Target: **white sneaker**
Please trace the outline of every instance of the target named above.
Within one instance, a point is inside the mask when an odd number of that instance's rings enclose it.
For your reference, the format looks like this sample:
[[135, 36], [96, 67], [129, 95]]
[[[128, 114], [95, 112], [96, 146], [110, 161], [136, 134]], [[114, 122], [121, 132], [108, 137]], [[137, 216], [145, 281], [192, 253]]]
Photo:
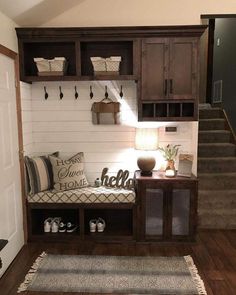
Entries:
[[93, 219], [89, 221], [90, 232], [96, 232], [96, 226], [97, 220], [95, 219]]
[[100, 218], [99, 217], [96, 223], [98, 232], [103, 232], [105, 228], [106, 225], [104, 219]]
[[51, 224], [53, 219], [54, 218], [51, 217], [47, 218], [44, 222], [44, 232], [47, 233], [51, 231]]
[[59, 229], [59, 225], [61, 220], [61, 217], [57, 217], [53, 218], [51, 225], [51, 232], [53, 233], [57, 233]]

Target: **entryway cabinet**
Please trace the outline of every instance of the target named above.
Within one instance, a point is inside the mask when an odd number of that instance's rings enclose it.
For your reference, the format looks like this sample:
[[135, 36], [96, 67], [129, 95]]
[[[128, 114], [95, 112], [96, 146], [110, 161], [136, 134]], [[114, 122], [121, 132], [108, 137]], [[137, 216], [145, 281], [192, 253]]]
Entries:
[[196, 119], [195, 106], [198, 96], [199, 77], [198, 76], [199, 69], [198, 46], [198, 37], [176, 37], [174, 38], [147, 38], [142, 41], [142, 60], [141, 91], [141, 106], [142, 110], [140, 117], [144, 120], [148, 119], [155, 120], [164, 120], [167, 118], [183, 119], [188, 118]]
[[191, 178], [177, 177], [169, 178], [165, 177], [163, 172], [154, 171], [152, 176], [145, 177], [140, 175], [140, 170], [135, 173], [138, 208], [138, 218], [140, 222], [137, 235], [137, 239], [141, 241], [150, 241], [154, 240], [169, 241], [176, 241], [181, 240], [190, 241], [194, 241], [195, 237], [197, 221], [197, 179], [193, 175]]
[[[20, 61], [20, 74], [21, 80], [26, 82], [45, 81], [117, 80], [134, 80], [137, 84], [138, 121], [186, 121], [197, 120], [198, 115], [199, 83], [199, 43], [200, 37], [206, 28], [206, 26], [193, 25], [195, 26], [172, 26], [150, 27], [115, 27], [93, 28], [16, 28], [18, 38]], [[34, 62], [34, 57], [42, 57], [46, 59], [51, 59], [55, 57], [65, 57], [68, 62], [67, 72], [62, 76], [38, 76], [36, 66]], [[112, 56], [121, 56], [120, 73], [102, 73], [94, 75], [92, 64], [90, 58], [94, 56], [106, 58]]]

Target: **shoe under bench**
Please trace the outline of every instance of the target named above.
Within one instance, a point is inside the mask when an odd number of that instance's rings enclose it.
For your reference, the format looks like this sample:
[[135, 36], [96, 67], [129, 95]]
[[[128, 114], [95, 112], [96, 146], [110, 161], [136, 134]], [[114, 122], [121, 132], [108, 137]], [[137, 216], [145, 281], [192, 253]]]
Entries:
[[[28, 196], [27, 200], [28, 232], [28, 241], [58, 241], [75, 242], [79, 240], [85, 240], [109, 242], [118, 241], [136, 241], [136, 226], [137, 221], [136, 212], [136, 197], [135, 192], [121, 189], [108, 189], [103, 187], [97, 188], [90, 187], [90, 188], [76, 190], [58, 193], [54, 193], [50, 191], [42, 192], [33, 196]], [[77, 225], [76, 231], [72, 233], [64, 232], [50, 233], [44, 233], [44, 221], [50, 217], [60, 217], [65, 222], [71, 222]], [[103, 232], [90, 233], [89, 220], [98, 219], [99, 217], [105, 220], [106, 226]]]

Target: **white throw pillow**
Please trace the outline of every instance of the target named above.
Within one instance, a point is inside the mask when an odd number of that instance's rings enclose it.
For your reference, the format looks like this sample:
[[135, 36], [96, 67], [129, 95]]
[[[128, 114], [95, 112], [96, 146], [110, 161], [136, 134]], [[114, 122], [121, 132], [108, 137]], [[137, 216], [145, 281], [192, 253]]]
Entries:
[[49, 156], [52, 165], [53, 171], [54, 189], [58, 191], [70, 190], [78, 188], [80, 188], [88, 186], [88, 182], [84, 173], [84, 156], [82, 152], [81, 152], [70, 158], [65, 160], [58, 157], [53, 156]]

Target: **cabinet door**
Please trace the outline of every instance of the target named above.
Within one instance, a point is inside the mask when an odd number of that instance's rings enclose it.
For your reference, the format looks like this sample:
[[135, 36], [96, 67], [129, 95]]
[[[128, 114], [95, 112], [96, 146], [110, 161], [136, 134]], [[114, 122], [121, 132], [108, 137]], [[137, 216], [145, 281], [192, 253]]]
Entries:
[[169, 60], [168, 51], [168, 38], [148, 38], [143, 40], [142, 45], [142, 100], [155, 100], [162, 99], [168, 96], [168, 87], [167, 82], [168, 82], [167, 78], [168, 72], [168, 58]]
[[190, 204], [191, 190], [189, 189], [173, 189], [172, 194], [172, 235], [188, 235], [189, 233], [189, 228]]
[[178, 99], [197, 99], [198, 83], [197, 71], [198, 63], [197, 48], [198, 44], [196, 38], [192, 38], [170, 38], [170, 61], [169, 70], [170, 68], [169, 77], [169, 98]]
[[161, 189], [147, 189], [146, 191], [145, 222], [145, 236], [162, 236], [163, 234], [164, 220], [164, 191]]

